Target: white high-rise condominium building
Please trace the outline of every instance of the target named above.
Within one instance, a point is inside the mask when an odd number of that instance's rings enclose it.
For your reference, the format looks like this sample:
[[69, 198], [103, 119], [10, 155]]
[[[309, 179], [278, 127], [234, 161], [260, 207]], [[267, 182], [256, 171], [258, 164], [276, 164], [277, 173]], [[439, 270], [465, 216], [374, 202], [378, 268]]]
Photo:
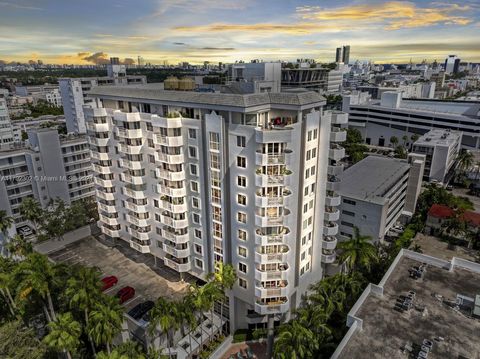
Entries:
[[126, 75], [126, 70], [125, 66], [116, 64], [112, 60], [112, 64], [107, 65], [107, 70], [108, 76], [100, 77], [76, 78], [67, 78], [59, 79], [60, 92], [65, 116], [68, 133], [86, 133], [85, 120], [83, 110], [83, 106], [91, 102], [91, 99], [88, 98], [88, 93], [92, 87], [99, 86], [125, 85], [140, 84], [146, 84], [146, 76], [136, 76]]
[[230, 299], [230, 321], [232, 329], [264, 325], [268, 318], [288, 318], [290, 311], [298, 306], [309, 285], [321, 279], [326, 265], [335, 261], [335, 249], [339, 215], [338, 176], [343, 168], [339, 161], [344, 157], [344, 149], [336, 143], [345, 140], [346, 134], [341, 127], [347, 123], [347, 114], [322, 111], [325, 99], [315, 92], [263, 93], [244, 95], [164, 91], [139, 87], [97, 87], [91, 91], [91, 108], [85, 107], [88, 133], [90, 139], [100, 219], [99, 224], [105, 236], [119, 238], [141, 253], [150, 253], [178, 272], [186, 272], [201, 278], [213, 270], [215, 261], [231, 263], [239, 274]]
[[12, 126], [9, 115], [7, 106], [6, 99], [0, 96], [0, 147], [3, 145], [7, 145], [13, 142], [13, 133]]

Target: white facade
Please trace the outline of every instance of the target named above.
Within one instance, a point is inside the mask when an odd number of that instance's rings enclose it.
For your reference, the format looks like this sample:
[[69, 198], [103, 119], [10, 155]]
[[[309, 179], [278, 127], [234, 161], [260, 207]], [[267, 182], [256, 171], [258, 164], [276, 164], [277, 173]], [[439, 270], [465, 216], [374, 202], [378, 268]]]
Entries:
[[62, 107], [62, 101], [61, 96], [58, 85], [47, 85], [29, 86], [15, 86], [15, 92], [16, 94], [23, 97], [27, 97], [31, 96], [34, 100], [44, 100], [56, 107]]
[[67, 128], [68, 133], [78, 133], [82, 134], [86, 133], [85, 120], [83, 110], [83, 106], [92, 102], [88, 97], [88, 93], [92, 87], [99, 86], [125, 85], [136, 84], [146, 84], [146, 76], [119, 76], [122, 72], [115, 67], [124, 65], [109, 65], [109, 69], [113, 67], [116, 69], [108, 72], [118, 76], [119, 77], [100, 77], [78, 78], [67, 78], [59, 79], [59, 84], [63, 108], [66, 120]]
[[13, 142], [13, 135], [12, 126], [9, 115], [6, 100], [0, 97], [0, 146], [7, 145]]
[[[230, 322], [233, 329], [265, 324], [268, 317], [284, 318], [300, 303], [301, 297], [310, 284], [322, 278], [324, 265], [335, 258], [335, 239], [338, 229], [334, 207], [339, 204], [335, 181], [342, 168], [337, 162], [344, 156], [344, 148], [329, 143], [343, 141], [346, 133], [338, 128], [348, 120], [345, 113], [321, 113], [325, 100], [316, 93], [242, 95], [152, 91], [140, 88], [111, 88], [92, 89], [93, 108], [86, 108], [87, 128], [90, 139], [100, 217], [99, 225], [106, 236], [120, 238], [142, 253], [150, 253], [178, 272], [186, 272], [201, 278], [214, 269], [214, 262], [221, 261], [232, 264], [239, 275], [230, 299]], [[328, 246], [328, 256], [323, 250]]]
[[448, 177], [449, 172], [452, 170], [456, 161], [460, 150], [462, 139], [462, 133], [458, 131], [442, 130], [437, 129], [430, 131], [418, 139], [413, 145], [413, 152], [416, 153], [426, 155], [424, 179], [444, 183]]
[[237, 83], [245, 90], [243, 93], [280, 92], [281, 88], [281, 62], [252, 62], [250, 63], [236, 63], [229, 66], [228, 71], [229, 81], [233, 82], [233, 84]]

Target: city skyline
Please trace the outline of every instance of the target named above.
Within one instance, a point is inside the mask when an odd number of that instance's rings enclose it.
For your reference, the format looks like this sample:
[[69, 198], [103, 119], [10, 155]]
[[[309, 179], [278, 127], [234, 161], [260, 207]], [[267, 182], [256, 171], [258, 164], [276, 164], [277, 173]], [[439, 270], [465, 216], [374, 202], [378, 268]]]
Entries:
[[192, 63], [213, 62], [230, 62], [253, 59], [272, 60], [293, 60], [299, 58], [312, 58], [324, 62], [334, 61], [336, 47], [346, 44], [352, 45], [351, 60], [373, 60], [378, 63], [397, 63], [418, 62], [424, 59], [443, 62], [448, 54], [457, 54], [465, 61], [480, 62], [480, 44], [475, 35], [480, 29], [480, 5], [475, 1], [465, 1], [454, 3], [423, 1], [294, 1], [280, 4], [269, 1], [259, 2], [251, 0], [241, 2], [210, 0], [181, 0], [143, 1], [131, 7], [127, 0], [108, 0], [98, 3], [90, 0], [77, 3], [52, 0], [20, 0], [16, 1], [0, 1], [0, 28], [5, 35], [0, 38], [0, 61], [16, 61], [41, 60], [46, 63], [63, 64], [84, 64], [107, 63], [110, 56], [136, 60], [138, 54], [153, 64], [187, 61]]

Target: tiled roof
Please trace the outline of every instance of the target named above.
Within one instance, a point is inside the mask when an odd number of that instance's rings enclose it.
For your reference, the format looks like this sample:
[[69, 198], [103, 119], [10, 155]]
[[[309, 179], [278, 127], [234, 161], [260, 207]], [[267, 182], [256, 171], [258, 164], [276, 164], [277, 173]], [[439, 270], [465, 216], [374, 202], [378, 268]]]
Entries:
[[[433, 204], [429, 210], [428, 215], [432, 217], [445, 219], [450, 218], [454, 215], [455, 211], [447, 206], [443, 205]], [[471, 225], [476, 227], [480, 227], [480, 213], [469, 211], [465, 211], [462, 216], [462, 219], [467, 222]]]

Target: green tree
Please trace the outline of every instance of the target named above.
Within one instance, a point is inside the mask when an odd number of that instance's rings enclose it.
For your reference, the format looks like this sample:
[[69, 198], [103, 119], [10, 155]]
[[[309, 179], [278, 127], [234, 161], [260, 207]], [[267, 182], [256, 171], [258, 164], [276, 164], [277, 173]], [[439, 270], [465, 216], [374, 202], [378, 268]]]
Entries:
[[44, 212], [41, 206], [38, 201], [31, 197], [26, 197], [28, 198], [23, 199], [19, 208], [21, 216], [25, 219], [31, 222], [34, 226], [35, 232], [38, 232], [40, 228], [40, 224], [43, 218]]
[[112, 351], [112, 354], [116, 352], [121, 355], [126, 356], [127, 359], [133, 358], [138, 359], [144, 359], [146, 358], [143, 352], [142, 348], [140, 344], [132, 340], [129, 340], [125, 342], [116, 347], [116, 349]]
[[465, 174], [472, 166], [473, 168], [474, 161], [474, 157], [473, 153], [467, 150], [463, 149], [459, 152], [459, 153], [457, 157], [457, 164], [458, 162], [457, 169], [458, 169], [460, 173]]
[[11, 288], [13, 288], [14, 280], [12, 273], [15, 267], [15, 263], [9, 258], [0, 257], [0, 292], [4, 298], [9, 310], [12, 317], [14, 317], [17, 309], [17, 307], [11, 292]]
[[349, 240], [338, 244], [337, 248], [341, 250], [341, 254], [339, 256], [339, 261], [347, 266], [348, 271], [357, 270], [361, 267], [369, 269], [371, 265], [377, 258], [377, 254], [376, 247], [371, 242], [371, 237], [367, 236], [361, 236], [358, 228], [354, 227], [354, 237]]
[[[79, 309], [83, 311], [86, 328], [89, 328], [89, 315], [101, 299], [100, 284], [100, 277], [98, 272], [94, 268], [80, 267], [73, 277], [69, 278], [67, 282], [66, 295], [70, 300], [70, 309]], [[93, 353], [95, 353], [95, 346], [91, 336], [87, 335], [92, 348]]]
[[225, 264], [222, 262], [216, 262], [215, 271], [209, 275], [218, 285], [223, 294], [221, 301], [221, 321], [222, 333], [223, 331], [223, 311], [225, 306], [226, 296], [226, 292], [231, 290], [237, 278], [236, 272], [233, 266], [229, 264]]
[[20, 320], [3, 323], [0, 327], [0, 357], [11, 359], [41, 359], [45, 358], [46, 352], [46, 347], [44, 343], [38, 340], [36, 335], [33, 329], [25, 327]]
[[[136, 359], [138, 358], [135, 356], [128, 356], [127, 354], [121, 353], [116, 349], [109, 353], [103, 352], [103, 351], [98, 353], [96, 356], [97, 359], [130, 359], [134, 358]], [[137, 359], [143, 358], [145, 358], [141, 356]]]
[[[7, 215], [7, 212], [3, 210], [0, 210], [0, 233], [2, 234], [4, 243], [7, 243], [8, 239], [8, 231], [14, 222], [13, 218]], [[3, 253], [4, 249], [5, 248], [0, 248], [0, 249]]]
[[171, 356], [171, 348], [174, 345], [173, 340], [173, 336], [176, 330], [178, 330], [180, 325], [179, 320], [180, 316], [178, 312], [179, 306], [178, 308], [177, 303], [167, 301], [164, 297], [159, 297], [155, 305], [150, 311], [150, 321], [148, 331], [155, 338], [159, 337], [155, 334], [158, 332], [158, 328], [160, 328], [161, 332], [166, 333], [167, 339], [167, 345], [169, 359]]
[[81, 324], [73, 319], [73, 315], [69, 312], [58, 315], [58, 319], [47, 324], [51, 332], [44, 338], [44, 342], [50, 347], [56, 350], [64, 352], [69, 359], [71, 359], [71, 352], [74, 352], [80, 346], [80, 336], [82, 331]]
[[28, 255], [33, 252], [33, 247], [30, 241], [20, 235], [17, 234], [11, 238], [7, 246], [8, 250], [10, 254], [15, 255], [22, 257], [24, 257]]
[[409, 139], [407, 135], [403, 135], [402, 137], [403, 145], [406, 149], [406, 144], [408, 140]]
[[310, 329], [303, 326], [297, 321], [294, 320], [281, 326], [275, 343], [274, 352], [274, 358], [279, 359], [302, 359], [313, 358], [315, 357], [314, 353], [318, 347], [318, 342], [316, 337]]
[[105, 344], [107, 348], [107, 352], [111, 354], [111, 344], [114, 338], [121, 332], [123, 320], [123, 307], [118, 302], [117, 298], [105, 296], [102, 303], [98, 303], [95, 307], [95, 309], [91, 311], [89, 318], [89, 324], [88, 333], [93, 340], [98, 345]]
[[394, 148], [398, 145], [399, 141], [397, 137], [395, 136], [391, 136], [390, 138], [390, 142], [393, 146]]

